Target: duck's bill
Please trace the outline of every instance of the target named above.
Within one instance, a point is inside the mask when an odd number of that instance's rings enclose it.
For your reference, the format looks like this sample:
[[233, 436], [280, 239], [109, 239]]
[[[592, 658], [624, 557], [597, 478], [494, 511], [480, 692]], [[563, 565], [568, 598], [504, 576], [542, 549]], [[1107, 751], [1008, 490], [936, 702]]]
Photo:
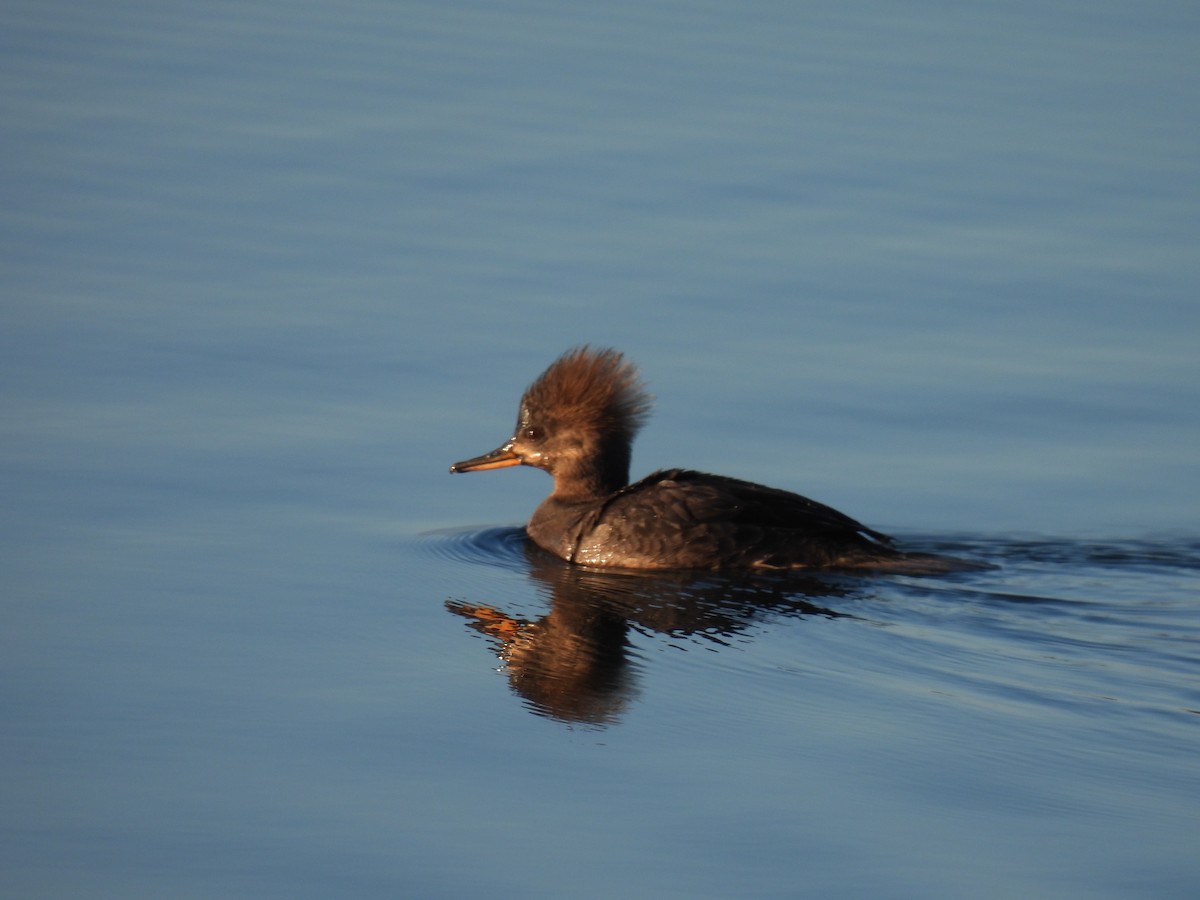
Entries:
[[522, 460], [507, 444], [489, 453], [470, 459], [452, 464], [449, 471], [453, 473], [458, 473], [487, 470], [512, 466], [521, 464]]

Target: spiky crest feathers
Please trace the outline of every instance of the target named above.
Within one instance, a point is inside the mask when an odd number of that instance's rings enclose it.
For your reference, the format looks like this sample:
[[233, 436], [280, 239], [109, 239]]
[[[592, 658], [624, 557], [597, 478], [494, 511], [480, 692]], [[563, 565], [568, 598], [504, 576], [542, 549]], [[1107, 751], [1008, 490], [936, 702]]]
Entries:
[[567, 351], [550, 365], [528, 388], [522, 398], [519, 425], [538, 424], [547, 428], [570, 428], [596, 436], [620, 437], [631, 441], [648, 417], [652, 404], [652, 397], [646, 390], [634, 365], [614, 349], [594, 349], [586, 344]]

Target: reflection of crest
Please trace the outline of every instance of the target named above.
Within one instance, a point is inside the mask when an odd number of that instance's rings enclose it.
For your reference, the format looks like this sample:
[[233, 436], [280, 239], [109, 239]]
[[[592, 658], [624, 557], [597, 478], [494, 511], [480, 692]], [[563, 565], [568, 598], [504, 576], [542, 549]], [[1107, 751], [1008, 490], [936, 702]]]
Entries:
[[450, 600], [446, 605], [451, 612], [470, 620], [470, 626], [495, 641], [512, 687], [536, 713], [564, 721], [604, 726], [618, 720], [635, 691], [628, 655], [628, 633], [631, 626], [641, 633], [695, 637], [720, 643], [741, 632], [766, 612], [796, 616], [819, 615], [828, 617], [841, 615], [810, 601], [845, 595], [836, 577], [781, 575], [751, 578], [689, 572], [635, 573], [591, 569], [568, 565], [528, 543], [526, 549], [532, 578], [550, 595], [550, 610], [536, 622], [514, 618], [493, 607]]

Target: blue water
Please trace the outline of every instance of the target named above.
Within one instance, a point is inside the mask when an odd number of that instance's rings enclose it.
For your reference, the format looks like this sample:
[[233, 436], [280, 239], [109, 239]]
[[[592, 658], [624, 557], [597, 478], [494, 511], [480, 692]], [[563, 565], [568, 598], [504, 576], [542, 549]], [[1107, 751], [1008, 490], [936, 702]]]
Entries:
[[[9, 2], [0, 14], [0, 623], [0, 895], [18, 897], [729, 897], [1194, 897], [1200, 889], [1200, 254], [1200, 13], [1184, 3], [749, 3], [52, 3]], [[550, 485], [530, 469], [450, 477], [445, 467], [507, 438], [521, 389], [561, 350], [583, 341], [620, 347], [641, 366], [658, 406], [635, 450], [634, 474], [677, 464], [763, 481], [826, 501], [912, 547], [963, 556], [991, 567], [939, 577], [635, 578], [575, 572], [530, 555], [518, 528]]]

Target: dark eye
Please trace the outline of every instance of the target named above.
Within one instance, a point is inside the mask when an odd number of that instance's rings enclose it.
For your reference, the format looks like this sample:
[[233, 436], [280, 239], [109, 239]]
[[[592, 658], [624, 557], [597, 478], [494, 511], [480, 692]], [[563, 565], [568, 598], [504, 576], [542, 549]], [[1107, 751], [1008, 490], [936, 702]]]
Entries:
[[523, 436], [528, 440], [536, 442], [541, 440], [543, 436], [543, 432], [542, 429], [536, 426], [529, 426], [524, 429]]

